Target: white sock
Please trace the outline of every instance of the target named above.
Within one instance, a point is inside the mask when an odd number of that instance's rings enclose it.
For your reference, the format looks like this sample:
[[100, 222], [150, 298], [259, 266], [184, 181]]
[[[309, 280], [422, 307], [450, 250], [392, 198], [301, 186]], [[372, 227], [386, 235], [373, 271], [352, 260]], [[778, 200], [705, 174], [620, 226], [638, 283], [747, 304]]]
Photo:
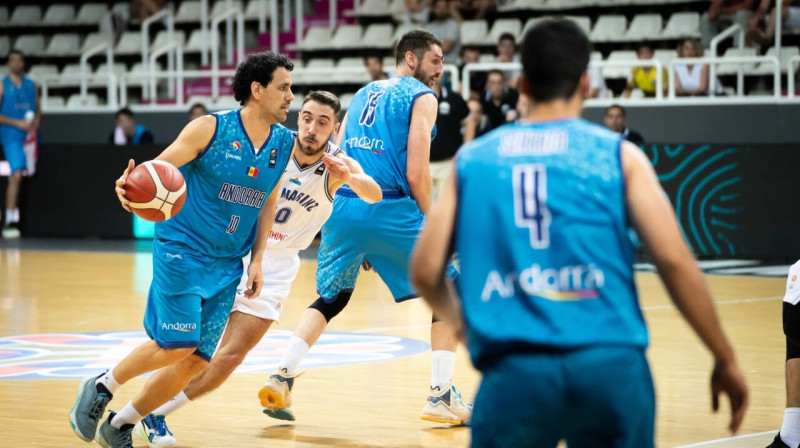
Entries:
[[116, 414], [110, 423], [114, 428], [120, 429], [122, 425], [127, 424], [135, 424], [142, 420], [143, 416], [139, 414], [137, 410], [133, 407], [132, 402], [129, 402], [120, 412]]
[[12, 222], [19, 222], [20, 218], [19, 208], [15, 208], [13, 211], [13, 217]]
[[163, 415], [166, 416], [179, 409], [191, 400], [186, 396], [185, 391], [181, 391], [180, 393], [166, 403], [161, 406], [152, 413]]
[[441, 391], [452, 379], [455, 365], [455, 352], [443, 350], [436, 350], [432, 352], [431, 388], [439, 387]]
[[15, 215], [14, 210], [6, 209], [5, 214], [5, 225], [15, 222], [14, 217]]
[[285, 353], [281, 361], [280, 366], [287, 369], [287, 373], [292, 374], [296, 372], [300, 363], [304, 358], [310, 348], [306, 342], [303, 339], [296, 336], [292, 336], [289, 342]]
[[113, 395], [120, 386], [120, 385], [115, 379], [111, 370], [110, 370], [96, 380], [95, 384], [101, 384]]
[[785, 408], [784, 418], [780, 432], [780, 437], [783, 441], [786, 444], [790, 447], [796, 447], [800, 446], [800, 408], [797, 407]]

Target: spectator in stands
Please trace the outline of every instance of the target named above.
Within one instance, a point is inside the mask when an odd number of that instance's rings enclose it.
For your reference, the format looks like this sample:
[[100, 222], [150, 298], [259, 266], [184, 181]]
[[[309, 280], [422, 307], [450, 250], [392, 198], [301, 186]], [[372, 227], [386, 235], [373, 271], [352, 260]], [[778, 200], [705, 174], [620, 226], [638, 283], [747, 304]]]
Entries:
[[[520, 57], [517, 51], [516, 40], [513, 34], [509, 33], [502, 33], [499, 38], [496, 47], [497, 55], [496, 62], [501, 63], [508, 63], [513, 62], [520, 63]], [[521, 72], [521, 68], [516, 69], [505, 69], [504, 74], [506, 79], [509, 83], [509, 86], [515, 89], [517, 88]]]
[[[475, 99], [480, 100], [485, 89], [487, 75], [485, 71], [475, 71], [470, 73], [470, 88], [469, 99]], [[463, 46], [461, 54], [461, 63], [459, 70], [462, 74], [464, 67], [468, 64], [479, 63], [480, 51], [477, 47], [469, 46]]]
[[708, 47], [713, 37], [717, 34], [735, 23], [740, 25], [743, 31], [748, 29], [748, 21], [758, 0], [712, 0], [708, 10], [702, 16], [700, 25], [703, 47]]
[[467, 143], [489, 132], [491, 128], [488, 117], [483, 112], [482, 102], [477, 99], [469, 99], [467, 102], [467, 106], [469, 110], [469, 114], [464, 123], [464, 129], [463, 133], [464, 139], [463, 143]]
[[131, 0], [131, 17], [136, 18], [141, 22], [158, 12], [164, 7], [166, 0]]
[[459, 24], [451, 17], [448, 5], [448, 0], [433, 0], [431, 7], [431, 21], [426, 25], [426, 30], [438, 38], [442, 43], [442, 50], [445, 62], [453, 63], [457, 62], [460, 52], [461, 44], [460, 46]]
[[118, 146], [129, 145], [154, 144], [154, 138], [151, 132], [144, 126], [136, 123], [134, 113], [126, 107], [119, 110], [116, 114], [116, 125], [115, 129], [111, 134], [109, 138], [110, 143]]
[[643, 137], [637, 132], [633, 131], [627, 127], [626, 116], [626, 110], [620, 105], [615, 104], [608, 107], [605, 112], [604, 121], [604, 125], [608, 128], [619, 133], [627, 140], [639, 146], [641, 146], [644, 142]]
[[7, 62], [8, 74], [1, 79], [0, 86], [0, 139], [5, 157], [10, 166], [10, 173], [6, 193], [6, 206], [2, 236], [7, 239], [20, 238], [20, 232], [18, 226], [20, 218], [18, 206], [19, 193], [24, 171], [29, 168], [25, 150], [26, 141], [31, 137], [35, 143], [35, 132], [39, 126], [41, 118], [40, 100], [37, 87], [33, 80], [25, 75], [25, 64], [24, 55], [21, 51], [13, 49], [7, 54]]
[[459, 23], [463, 22], [465, 20], [481, 20], [490, 19], [495, 9], [495, 0], [450, 0], [449, 7], [453, 18]]
[[517, 118], [516, 106], [519, 98], [519, 93], [506, 85], [506, 79], [502, 70], [492, 70], [488, 72], [485, 92], [482, 105], [484, 114], [488, 117], [491, 130], [509, 122], [515, 121]]
[[395, 17], [403, 22], [420, 23], [425, 23], [428, 21], [431, 3], [431, 0], [405, 0], [406, 12], [400, 17]]
[[376, 81], [388, 79], [388, 75], [383, 69], [383, 64], [382, 60], [380, 56], [375, 54], [370, 54], [366, 56], [365, 55], [364, 60], [365, 66], [369, 74], [372, 81]]
[[[623, 93], [626, 98], [630, 97], [634, 88], [640, 89], [643, 93], [645, 97], [656, 97], [657, 71], [654, 66], [640, 66], [633, 69], [629, 78], [628, 83]], [[653, 59], [654, 53], [653, 47], [647, 43], [641, 43], [637, 48], [637, 59], [649, 61]], [[662, 80], [664, 91], [666, 91], [668, 83], [668, 74], [666, 68], [662, 68]]]
[[470, 112], [465, 101], [458, 93], [447, 88], [440, 79], [434, 87], [438, 100], [438, 113], [436, 119], [437, 135], [431, 143], [430, 152], [430, 170], [432, 182], [431, 200], [434, 201], [449, 174], [453, 158], [463, 142], [464, 123]]
[[190, 107], [189, 114], [189, 121], [193, 121], [195, 119], [203, 116], [208, 114], [208, 111], [204, 104], [200, 103], [195, 103]]
[[[761, 0], [756, 12], [749, 18], [747, 38], [748, 44], [756, 43], [763, 44], [769, 44], [773, 42], [775, 37], [776, 23], [777, 13], [776, 15], [775, 0]], [[782, 26], [784, 31], [793, 30], [800, 30], [800, 1], [796, 0], [784, 0], [782, 7]]]
[[586, 99], [594, 99], [598, 98], [603, 99], [608, 97], [608, 91], [604, 77], [600, 68], [591, 66], [587, 69], [590, 79], [590, 88]]
[[[709, 83], [709, 75], [710, 69], [708, 64], [675, 64], [675, 93], [679, 96], [701, 96], [708, 95], [710, 90]], [[678, 47], [678, 58], [699, 58], [703, 56], [703, 48], [699, 39], [688, 38], [681, 41]], [[718, 94], [723, 93], [722, 87], [718, 81], [716, 84], [716, 90]]]

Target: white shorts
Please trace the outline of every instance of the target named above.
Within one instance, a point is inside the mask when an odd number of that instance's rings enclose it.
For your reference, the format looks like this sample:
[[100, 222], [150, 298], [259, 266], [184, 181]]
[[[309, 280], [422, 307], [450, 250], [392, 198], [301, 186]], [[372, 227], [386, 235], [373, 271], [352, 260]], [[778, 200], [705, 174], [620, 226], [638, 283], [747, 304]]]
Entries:
[[244, 297], [248, 282], [247, 269], [250, 259], [249, 255], [243, 259], [245, 271], [237, 288], [235, 300], [231, 312], [237, 311], [260, 318], [278, 322], [283, 307], [289, 296], [291, 286], [298, 273], [300, 265], [300, 260], [296, 250], [288, 253], [273, 253], [266, 251], [262, 264], [264, 283], [259, 296], [249, 299]]
[[785, 295], [783, 301], [792, 305], [797, 305], [800, 301], [800, 260], [790, 267], [788, 276]]

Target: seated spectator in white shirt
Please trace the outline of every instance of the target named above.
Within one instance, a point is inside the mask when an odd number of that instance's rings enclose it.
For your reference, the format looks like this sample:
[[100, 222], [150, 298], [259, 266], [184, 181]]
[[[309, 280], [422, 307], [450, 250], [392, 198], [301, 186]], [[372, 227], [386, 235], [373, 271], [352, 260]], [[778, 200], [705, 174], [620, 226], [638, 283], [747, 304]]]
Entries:
[[587, 99], [604, 99], [608, 97], [608, 91], [605, 80], [599, 67], [590, 67], [587, 69], [590, 79], [590, 88], [588, 94]]
[[[675, 93], [679, 96], [704, 96], [709, 94], [709, 75], [710, 69], [708, 64], [700, 63], [696, 64], [675, 64]], [[687, 38], [682, 41], [678, 48], [678, 58], [701, 58], [703, 55], [703, 49], [699, 39]], [[716, 94], [724, 93], [722, 87], [717, 80], [716, 87]]]

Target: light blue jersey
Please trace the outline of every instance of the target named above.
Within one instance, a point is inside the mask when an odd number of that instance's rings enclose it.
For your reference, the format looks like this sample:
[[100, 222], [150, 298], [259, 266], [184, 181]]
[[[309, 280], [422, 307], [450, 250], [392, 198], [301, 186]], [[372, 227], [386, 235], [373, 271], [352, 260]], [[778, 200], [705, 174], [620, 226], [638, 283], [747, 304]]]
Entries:
[[609, 345], [645, 348], [648, 338], [635, 287], [632, 268], [633, 250], [628, 234], [624, 178], [621, 164], [619, 135], [581, 119], [545, 123], [506, 125], [470, 143], [460, 151], [457, 161], [458, 208], [455, 235], [455, 249], [461, 258], [461, 275], [457, 282], [468, 330], [469, 348], [477, 368], [507, 352], [531, 350], [558, 350]]
[[420, 96], [426, 94], [436, 95], [430, 88], [416, 78], [410, 77], [396, 77], [386, 80], [372, 82], [361, 88], [355, 95], [350, 104], [344, 137], [341, 147], [348, 155], [359, 162], [363, 168], [384, 190], [397, 191], [407, 196], [411, 193], [406, 176], [407, 144], [413, 102]]
[[[36, 112], [36, 89], [35, 84], [30, 78], [23, 76], [21, 84], [18, 86], [13, 83], [8, 75], [2, 78], [3, 90], [2, 98], [0, 101], [0, 114], [13, 119], [24, 120], [27, 111]], [[13, 139], [24, 141], [26, 136], [26, 132], [14, 126], [6, 125], [0, 125], [0, 137], [2, 140]]]
[[244, 128], [239, 110], [233, 110], [214, 114], [217, 121], [215, 134], [204, 152], [196, 159], [180, 168], [187, 185], [187, 196], [185, 204], [180, 213], [170, 220], [156, 224], [155, 233], [156, 240], [181, 243], [206, 257], [240, 259], [250, 251], [257, 229], [256, 223], [260, 212], [270, 194], [280, 179], [287, 165], [292, 150], [294, 138], [293, 133], [278, 123], [271, 127], [269, 136], [257, 154]]

